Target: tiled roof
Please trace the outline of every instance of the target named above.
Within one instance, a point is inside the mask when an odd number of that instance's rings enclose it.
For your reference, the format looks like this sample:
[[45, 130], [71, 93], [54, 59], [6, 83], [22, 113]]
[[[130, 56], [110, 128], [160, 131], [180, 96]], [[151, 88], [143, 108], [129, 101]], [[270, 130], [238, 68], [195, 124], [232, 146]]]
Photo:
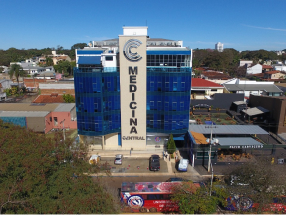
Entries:
[[262, 68], [265, 69], [272, 69], [273, 67], [269, 65], [262, 65]]
[[55, 96], [47, 95], [40, 95], [32, 102], [35, 103], [64, 103], [64, 100], [62, 95]]
[[276, 70], [272, 71], [264, 72], [267, 74], [272, 74], [281, 73], [281, 71]]
[[224, 87], [218, 84], [204, 79], [196, 78], [192, 78], [192, 81], [191, 86], [194, 87], [211, 87], [218, 88], [222, 88]]

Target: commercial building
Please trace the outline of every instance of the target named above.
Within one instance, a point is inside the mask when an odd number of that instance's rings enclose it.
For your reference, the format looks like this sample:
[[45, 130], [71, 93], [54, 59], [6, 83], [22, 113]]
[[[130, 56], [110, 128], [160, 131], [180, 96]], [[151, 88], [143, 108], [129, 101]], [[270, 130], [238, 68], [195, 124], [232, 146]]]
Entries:
[[189, 121], [190, 96], [192, 67], [192, 51], [183, 46], [183, 42], [163, 39], [150, 39], [147, 34], [147, 27], [123, 27], [123, 34], [116, 39], [101, 41], [93, 41], [90, 46], [80, 50], [76, 50], [76, 67], [74, 71], [75, 92], [78, 124], [78, 132], [81, 136], [81, 140], [90, 141], [95, 149], [143, 150], [154, 147], [163, 149], [170, 133], [178, 136], [183, 135], [188, 131]]
[[58, 104], [49, 104], [19, 103], [0, 103], [0, 120], [31, 129], [36, 132], [42, 132], [46, 133], [53, 129], [77, 129], [75, 103], [65, 104], [66, 103]]

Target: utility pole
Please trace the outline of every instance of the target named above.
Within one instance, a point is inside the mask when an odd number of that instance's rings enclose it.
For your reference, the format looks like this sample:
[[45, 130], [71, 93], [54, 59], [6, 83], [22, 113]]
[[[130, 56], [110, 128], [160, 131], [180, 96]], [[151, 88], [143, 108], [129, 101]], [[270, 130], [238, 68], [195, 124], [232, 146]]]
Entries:
[[210, 144], [209, 155], [208, 168], [208, 172], [210, 172], [211, 164], [211, 148], [212, 142], [211, 144], [212, 138], [212, 129], [217, 127], [215, 126], [213, 126], [213, 121], [211, 125], [212, 126], [206, 126], [206, 128], [211, 128], [211, 131], [209, 143]]
[[65, 119], [59, 124], [63, 123], [63, 132], [64, 142], [65, 140], [65, 131], [64, 127], [65, 129], [64, 125]]

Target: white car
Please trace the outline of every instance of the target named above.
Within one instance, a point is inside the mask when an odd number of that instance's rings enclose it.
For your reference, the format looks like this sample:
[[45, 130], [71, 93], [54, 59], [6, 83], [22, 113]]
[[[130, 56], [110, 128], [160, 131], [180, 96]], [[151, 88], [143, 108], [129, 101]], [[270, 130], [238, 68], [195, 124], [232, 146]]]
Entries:
[[186, 173], [189, 164], [189, 160], [187, 159], [182, 159], [184, 158], [180, 159], [178, 166], [178, 170], [181, 171], [185, 171]]
[[101, 159], [102, 158], [98, 155], [92, 155], [89, 160], [90, 165], [91, 164], [95, 164], [98, 163]]
[[122, 163], [123, 155], [119, 154], [118, 153], [115, 157], [114, 164], [117, 164], [122, 165]]

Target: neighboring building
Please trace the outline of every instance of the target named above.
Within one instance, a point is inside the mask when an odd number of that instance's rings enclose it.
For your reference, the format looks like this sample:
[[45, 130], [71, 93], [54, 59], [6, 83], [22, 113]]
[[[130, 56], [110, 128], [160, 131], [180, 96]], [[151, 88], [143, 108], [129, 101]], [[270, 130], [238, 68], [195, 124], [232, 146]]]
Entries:
[[223, 44], [219, 42], [216, 44], [215, 45], [215, 50], [217, 50], [219, 52], [223, 52]]
[[246, 65], [249, 66], [247, 65], [252, 65], [253, 63], [253, 61], [251, 60], [240, 60], [239, 65], [239, 67]]
[[232, 78], [230, 76], [223, 73], [224, 72], [210, 71], [205, 71], [201, 73], [201, 78], [205, 79], [218, 84], [222, 84], [228, 80]]
[[52, 51], [52, 55], [48, 55], [48, 57], [51, 57], [53, 61], [54, 65], [56, 65], [61, 61], [67, 61], [71, 62], [71, 58], [67, 55], [63, 54], [56, 54], [56, 51]]
[[[216, 125], [211, 130], [210, 126], [203, 125], [199, 125], [191, 124], [189, 130], [188, 134], [186, 136], [187, 142], [187, 146], [190, 163], [193, 166], [207, 164], [209, 159], [210, 141], [212, 145], [211, 150], [211, 159], [212, 165], [228, 165], [233, 162], [236, 164], [238, 162], [231, 158], [232, 162], [226, 159], [219, 159], [221, 155], [227, 156], [231, 156], [238, 153], [238, 152], [246, 154], [248, 153], [254, 155], [262, 155], [260, 150], [264, 148], [264, 144], [260, 142], [260, 140], [254, 137], [257, 135], [268, 135], [268, 133], [257, 125]], [[243, 159], [239, 161], [243, 163]], [[270, 148], [267, 149], [271, 152]], [[209, 138], [212, 136], [212, 140]]]
[[257, 107], [261, 106], [269, 111], [269, 118], [265, 124], [265, 127], [269, 129], [271, 132], [271, 130], [277, 134], [286, 133], [286, 97], [269, 97], [263, 96], [263, 97], [252, 95], [251, 94], [249, 101], [249, 106], [252, 107]]
[[262, 65], [262, 72], [265, 73], [263, 72], [268, 72], [273, 70], [273, 67], [269, 65]]
[[286, 66], [281, 63], [280, 64], [276, 64], [272, 65], [274, 69], [274, 70], [285, 71], [286, 73]]
[[7, 66], [0, 66], [1, 69], [2, 67], [2, 73], [8, 73], [9, 70]]
[[63, 104], [50, 104], [16, 103], [0, 103], [0, 119], [5, 122], [9, 122], [14, 124], [34, 130], [36, 132], [42, 132], [46, 133], [53, 129], [77, 129], [75, 103]]
[[3, 92], [7, 89], [11, 88], [11, 84], [14, 83], [10, 80], [6, 79], [0, 79], [0, 101], [5, 100], [6, 100], [7, 97], [5, 92]]
[[263, 73], [262, 72], [262, 65], [258, 64], [255, 65], [247, 66], [246, 71], [246, 75], [250, 75]]
[[264, 82], [248, 81], [236, 79], [233, 79], [223, 84], [226, 90], [231, 93], [244, 93], [245, 96], [249, 98], [250, 94], [257, 95], [276, 96], [280, 96], [281, 95], [283, 91], [279, 89], [275, 84], [274, 86], [274, 82]]
[[65, 94], [69, 94], [75, 97], [74, 82], [70, 81], [65, 82], [61, 81], [58, 82], [45, 82], [39, 83], [39, 88], [41, 91], [41, 95], [40, 95], [32, 102], [35, 103], [64, 103], [63, 95]]
[[223, 86], [207, 80], [199, 78], [192, 78], [191, 91], [191, 98], [194, 99], [210, 99], [210, 95], [211, 96], [217, 93], [223, 93], [224, 86], [223, 88]]
[[264, 75], [264, 79], [272, 79], [276, 80], [274, 79], [278, 80], [285, 79], [285, 76], [286, 74], [281, 72], [282, 71], [268, 71], [270, 72], [265, 72]]
[[277, 55], [281, 55], [285, 53], [285, 51], [276, 51], [276, 53]]
[[160, 148], [163, 150], [170, 133], [179, 136], [183, 135], [188, 131], [189, 121], [190, 95], [192, 68], [192, 51], [184, 46], [181, 41], [148, 38], [147, 33], [147, 27], [123, 27], [123, 34], [117, 39], [102, 41], [94, 41], [92, 47], [88, 47], [81, 50], [76, 50], [76, 66], [74, 74], [78, 129], [82, 141], [91, 140], [94, 148], [129, 150], [140, 150]]

